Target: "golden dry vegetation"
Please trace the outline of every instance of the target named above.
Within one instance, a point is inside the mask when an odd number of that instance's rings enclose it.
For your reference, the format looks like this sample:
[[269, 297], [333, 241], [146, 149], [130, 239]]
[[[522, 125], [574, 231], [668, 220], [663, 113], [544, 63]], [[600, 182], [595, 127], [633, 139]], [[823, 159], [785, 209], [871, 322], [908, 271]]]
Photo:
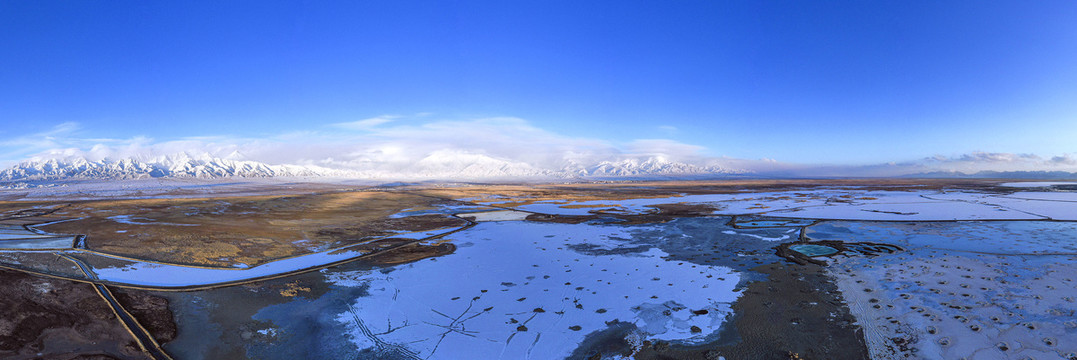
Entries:
[[[103, 200], [72, 203], [51, 215], [75, 219], [39, 227], [48, 232], [87, 235], [86, 245], [89, 249], [141, 259], [182, 264], [229, 267], [238, 264], [253, 266], [265, 262], [360, 242], [389, 235], [399, 231], [422, 231], [467, 224], [463, 220], [441, 215], [412, 216], [406, 219], [393, 219], [388, 216], [407, 209], [416, 210], [428, 208], [440, 199], [400, 193], [376, 191], [356, 191], [324, 194], [177, 199]], [[1, 210], [11, 204], [0, 204]]]
[[[412, 192], [425, 195], [449, 199], [460, 199], [482, 204], [487, 204], [510, 208], [544, 201], [567, 204], [571, 202], [603, 200], [623, 200], [637, 198], [651, 198], [675, 196], [679, 192], [640, 186], [595, 187], [590, 184], [576, 184], [572, 186], [553, 184], [543, 185], [469, 185], [450, 187], [408, 189]], [[594, 205], [594, 207], [610, 207], [604, 206]]]
[[634, 198], [651, 198], [675, 196], [682, 194], [711, 194], [792, 190], [819, 187], [853, 187], [864, 190], [916, 190], [950, 188], [956, 189], [997, 190], [995, 180], [971, 179], [758, 179], [738, 180], [676, 181], [639, 181], [515, 185], [466, 185], [439, 187], [418, 186], [406, 189], [411, 192], [444, 198], [463, 199], [484, 204], [495, 204], [502, 207], [514, 207], [544, 201], [566, 203], [580, 201], [624, 200]]

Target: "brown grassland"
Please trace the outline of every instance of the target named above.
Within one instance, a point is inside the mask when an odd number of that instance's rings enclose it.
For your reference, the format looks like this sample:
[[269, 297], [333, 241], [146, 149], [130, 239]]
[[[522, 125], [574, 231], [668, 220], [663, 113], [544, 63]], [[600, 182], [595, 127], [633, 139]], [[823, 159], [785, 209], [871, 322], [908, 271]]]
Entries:
[[[112, 200], [83, 201], [51, 205], [61, 207], [52, 216], [71, 220], [39, 227], [48, 232], [66, 234], [86, 234], [87, 249], [141, 259], [180, 264], [231, 267], [237, 264], [252, 266], [274, 260], [357, 243], [393, 234], [399, 231], [419, 231], [466, 225], [465, 221], [448, 216], [431, 215], [397, 219], [388, 217], [405, 209], [418, 210], [425, 209], [442, 200], [408, 194], [377, 191], [355, 191], [323, 194], [205, 198]], [[0, 209], [20, 205], [25, 208], [26, 204], [2, 203]]]

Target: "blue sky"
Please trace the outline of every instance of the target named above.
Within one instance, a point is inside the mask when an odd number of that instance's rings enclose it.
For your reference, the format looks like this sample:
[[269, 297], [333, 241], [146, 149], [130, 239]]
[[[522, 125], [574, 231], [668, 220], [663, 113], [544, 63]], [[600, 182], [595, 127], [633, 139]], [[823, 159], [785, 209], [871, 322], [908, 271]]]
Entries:
[[[493, 118], [514, 118], [508, 123], [537, 129], [554, 138], [548, 151], [564, 151], [564, 141], [594, 142], [617, 152], [632, 153], [641, 140], [659, 140], [697, 157], [775, 160], [782, 163], [856, 165], [914, 161], [940, 155], [952, 160], [975, 154], [1031, 154], [1044, 161], [1077, 153], [1077, 23], [1077, 3], [1069, 1], [912, 2], [816, 1], [660, 1], [413, 2], [409, 1], [267, 2], [12, 1], [0, 3], [0, 107], [0, 160], [11, 161], [58, 149], [89, 151], [95, 146], [133, 149], [162, 143], [222, 146], [300, 138], [315, 142], [351, 131], [356, 142], [395, 135], [406, 144], [407, 129], [433, 124], [463, 124]], [[370, 126], [339, 126], [375, 117], [380, 132], [370, 135]]]

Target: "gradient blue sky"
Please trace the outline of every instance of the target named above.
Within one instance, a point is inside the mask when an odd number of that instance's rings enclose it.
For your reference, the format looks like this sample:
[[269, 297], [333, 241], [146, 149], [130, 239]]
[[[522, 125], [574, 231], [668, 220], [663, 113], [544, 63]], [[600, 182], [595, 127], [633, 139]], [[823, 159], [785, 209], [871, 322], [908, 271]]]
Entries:
[[940, 154], [952, 158], [976, 151], [1035, 154], [1045, 158], [1077, 152], [1077, 1], [656, 1], [652, 2], [510, 1], [468, 2], [360, 1], [345, 2], [221, 1], [187, 2], [88, 1], [8, 1], [0, 3], [0, 135], [8, 157], [30, 155], [13, 148], [27, 141], [26, 134], [49, 134], [55, 126], [75, 128], [80, 139], [127, 139], [144, 136], [158, 142], [203, 137], [267, 138], [385, 115], [402, 115], [397, 124], [503, 117], [521, 118], [530, 126], [561, 135], [626, 144], [638, 139], [664, 139], [700, 147], [702, 155], [816, 164], [868, 164], [919, 159]]

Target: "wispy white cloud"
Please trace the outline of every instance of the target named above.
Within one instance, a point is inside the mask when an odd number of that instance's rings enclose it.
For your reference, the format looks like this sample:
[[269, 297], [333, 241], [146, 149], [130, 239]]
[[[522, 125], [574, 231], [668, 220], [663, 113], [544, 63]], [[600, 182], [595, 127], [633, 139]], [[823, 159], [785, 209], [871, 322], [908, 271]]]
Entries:
[[676, 134], [679, 130], [677, 127], [668, 125], [662, 125], [657, 127], [659, 131], [663, 133], [668, 136], [671, 136]]
[[0, 140], [0, 146], [11, 148], [15, 147], [48, 148], [57, 146], [56, 140], [68, 137], [79, 129], [79, 125], [74, 122], [65, 122], [54, 126], [47, 130], [40, 132], [12, 138]]
[[79, 137], [81, 126], [76, 122], [65, 122], [53, 126], [43, 131], [4, 139], [0, 139], [0, 159], [5, 159], [9, 162], [34, 155], [67, 148], [78, 147], [87, 149], [97, 144], [118, 144], [124, 140], [103, 138], [92, 139]]
[[383, 115], [376, 117], [370, 118], [349, 122], [334, 123], [330, 125], [332, 127], [350, 130], [368, 130], [377, 126], [391, 122], [401, 117], [400, 116], [390, 115]]
[[937, 155], [922, 159], [917, 162], [925, 167], [945, 171], [956, 171], [968, 173], [973, 173], [981, 171], [1037, 171], [1041, 170], [1050, 171], [1060, 170], [1065, 171], [1072, 171], [1077, 170], [1077, 161], [1072, 154], [1061, 154], [1046, 158], [1037, 154], [975, 151], [968, 153], [949, 156]]

